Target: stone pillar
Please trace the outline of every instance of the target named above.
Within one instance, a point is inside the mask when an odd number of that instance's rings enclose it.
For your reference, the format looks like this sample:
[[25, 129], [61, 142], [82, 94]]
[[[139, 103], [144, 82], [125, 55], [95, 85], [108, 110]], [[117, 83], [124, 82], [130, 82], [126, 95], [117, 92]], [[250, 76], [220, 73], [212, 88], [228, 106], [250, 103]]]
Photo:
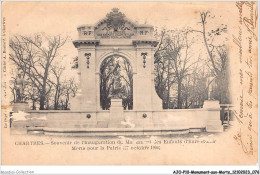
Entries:
[[96, 72], [96, 101], [97, 107], [96, 105], [96, 110], [101, 110], [100, 101], [100, 73], [98, 72]]
[[91, 45], [85, 45], [79, 46], [78, 51], [78, 59], [79, 69], [78, 67], [79, 73], [79, 79], [80, 83], [79, 88], [80, 86], [79, 91], [75, 99], [73, 101], [72, 99], [71, 108], [73, 110], [96, 110], [96, 105], [97, 107], [96, 100], [96, 76], [95, 74], [96, 70], [95, 45], [93, 44]]
[[111, 99], [110, 115], [108, 126], [110, 128], [125, 128], [125, 127], [121, 122], [125, 121], [124, 120], [123, 109], [122, 103], [122, 99]]
[[136, 48], [137, 68], [137, 74], [134, 86], [135, 86], [136, 90], [136, 91], [134, 95], [136, 95], [136, 105], [135, 110], [140, 110], [138, 111], [146, 110], [150, 111], [151, 110], [158, 110], [162, 109], [162, 101], [158, 96], [155, 90], [154, 77], [154, 73], [153, 75], [154, 69], [154, 51], [151, 45], [145, 44], [137, 44]]
[[81, 71], [81, 86], [83, 99], [82, 110], [96, 110], [96, 78], [95, 74], [96, 70], [95, 71], [96, 63], [95, 65], [96, 60], [95, 55], [95, 46], [89, 46], [85, 48], [83, 48], [81, 49], [79, 55], [80, 55]]
[[136, 79], [137, 75], [135, 71], [133, 74], [133, 110], [136, 110], [137, 106], [137, 101], [136, 99], [137, 93], [136, 85], [137, 81], [136, 83], [137, 80]]
[[95, 76], [96, 68], [96, 46], [100, 43], [98, 42], [100, 41], [95, 39], [94, 30], [94, 26], [88, 25], [82, 25], [77, 28], [78, 32], [78, 40], [73, 41], [74, 46], [78, 49], [78, 69], [80, 85], [79, 86], [79, 91], [74, 99], [72, 99], [71, 104], [71, 109], [73, 110], [88, 111], [96, 110], [97, 106], [96, 87], [96, 74]]
[[[151, 59], [151, 46], [143, 45], [138, 45], [137, 48], [136, 55], [137, 53], [136, 59], [137, 57], [137, 68], [136, 85], [135, 83], [136, 89], [136, 105], [135, 109], [138, 110], [152, 110], [152, 98], [151, 96], [152, 94], [151, 70], [151, 63], [150, 65]], [[144, 58], [143, 54], [145, 54], [145, 60]]]
[[207, 118], [206, 131], [209, 132], [223, 132], [223, 126], [220, 119], [220, 113], [221, 107], [220, 109], [219, 101], [213, 100], [205, 100], [204, 103], [203, 108], [207, 110]]

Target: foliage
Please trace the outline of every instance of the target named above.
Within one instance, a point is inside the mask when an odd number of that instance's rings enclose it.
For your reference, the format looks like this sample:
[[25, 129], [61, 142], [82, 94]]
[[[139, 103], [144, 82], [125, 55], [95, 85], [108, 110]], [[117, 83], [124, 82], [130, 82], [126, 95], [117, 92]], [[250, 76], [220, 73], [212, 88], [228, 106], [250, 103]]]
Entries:
[[[157, 28], [155, 31], [155, 36], [159, 42], [154, 56], [155, 58], [154, 62], [155, 66], [155, 84], [156, 92], [163, 101], [163, 109], [176, 108], [191, 108], [200, 107], [203, 105], [203, 101], [207, 98], [208, 84], [206, 84], [208, 77], [210, 77], [212, 72], [214, 72], [214, 76], [216, 80], [216, 89], [214, 92], [214, 98], [222, 103], [230, 103], [230, 100], [228, 86], [228, 50], [226, 44], [226, 38], [224, 35], [227, 30], [227, 25], [222, 24], [215, 29], [207, 30], [207, 26], [209, 19], [211, 23], [216, 18], [208, 12], [202, 12], [200, 15], [200, 23], [201, 30], [195, 30], [191, 28], [188, 28], [180, 30], [170, 30], [162, 29], [160, 32]], [[206, 50], [198, 50], [199, 40], [204, 42], [199, 46]], [[196, 52], [200, 54], [195, 55]]]
[[[60, 36], [49, 36], [43, 33], [39, 34], [35, 34], [34, 36], [26, 36], [18, 35], [11, 37], [9, 42], [10, 52], [10, 59], [14, 64], [14, 65], [19, 72], [22, 72], [22, 76], [25, 81], [24, 90], [24, 95], [25, 100], [32, 103], [32, 109], [36, 110], [36, 104], [39, 104], [39, 110], [50, 109], [53, 101], [54, 109], [58, 109], [59, 104], [59, 100], [63, 92], [62, 85], [65, 82], [61, 82], [61, 76], [64, 68], [58, 66], [57, 62], [54, 61], [62, 59], [59, 53], [60, 53], [62, 47], [66, 42], [67, 38], [63, 38]], [[15, 83], [16, 75], [13, 75], [13, 82], [10, 87], [13, 93], [14, 99], [15, 101], [15, 89], [14, 87]], [[54, 99], [51, 97], [54, 96]]]

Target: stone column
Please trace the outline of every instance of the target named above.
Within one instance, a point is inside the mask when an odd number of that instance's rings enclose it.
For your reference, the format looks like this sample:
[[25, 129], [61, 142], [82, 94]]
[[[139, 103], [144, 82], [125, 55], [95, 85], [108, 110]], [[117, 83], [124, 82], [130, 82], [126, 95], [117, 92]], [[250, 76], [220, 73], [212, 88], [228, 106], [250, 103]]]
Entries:
[[136, 110], [137, 108], [137, 100], [136, 99], [137, 95], [136, 84], [137, 83], [136, 80], [137, 82], [136, 77], [137, 75], [135, 71], [133, 74], [133, 110]]
[[100, 73], [98, 72], [96, 72], [96, 101], [97, 107], [96, 105], [96, 110], [101, 110], [100, 101]]
[[223, 132], [223, 126], [220, 119], [220, 113], [221, 107], [220, 109], [219, 101], [213, 100], [205, 100], [204, 103], [203, 108], [207, 110], [207, 118], [206, 131], [209, 132]]
[[96, 110], [96, 105], [97, 107], [96, 100], [96, 74], [95, 76], [96, 69], [95, 71], [96, 65], [95, 47], [94, 45], [92, 46], [85, 46], [80, 49], [79, 56], [80, 61], [79, 62], [81, 65], [80, 69], [81, 71], [81, 79], [80, 79], [82, 94], [82, 99], [81, 97], [82, 103], [81, 110]]
[[[79, 68], [78, 68], [80, 75], [79, 79], [80, 83], [79, 93], [74, 100], [71, 101], [71, 109], [74, 110], [87, 111], [91, 111], [96, 110], [96, 82], [95, 84], [96, 78], [96, 74], [95, 76], [96, 68], [96, 45], [100, 44], [99, 43], [99, 40], [94, 40], [94, 35], [92, 29], [94, 29], [90, 26], [83, 26], [78, 28], [79, 36], [79, 40], [77, 40], [73, 41], [74, 46], [78, 49], [78, 64]], [[86, 36], [81, 32], [92, 34], [87, 36]], [[90, 31], [81, 31], [86, 29]]]
[[136, 49], [137, 67], [137, 74], [135, 84], [136, 92], [135, 94], [137, 99], [136, 100], [136, 105], [135, 109], [138, 110], [144, 110], [148, 111], [153, 110], [157, 110], [162, 109], [162, 101], [158, 96], [155, 90], [154, 77], [154, 73], [153, 75], [154, 69], [154, 51], [151, 45], [149, 44], [137, 44]]
[[151, 110], [152, 108], [152, 96], [151, 98], [152, 93], [151, 86], [152, 86], [151, 77], [151, 46], [147, 45], [137, 45], [136, 50], [137, 65], [137, 69], [136, 84], [134, 85], [136, 88], [136, 105], [135, 109], [138, 110]]

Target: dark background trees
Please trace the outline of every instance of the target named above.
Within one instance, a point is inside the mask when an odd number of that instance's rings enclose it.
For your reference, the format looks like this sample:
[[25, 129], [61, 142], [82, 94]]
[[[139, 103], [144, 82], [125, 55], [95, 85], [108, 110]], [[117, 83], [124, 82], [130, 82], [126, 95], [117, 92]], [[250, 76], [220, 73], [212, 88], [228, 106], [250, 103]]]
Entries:
[[230, 103], [229, 91], [228, 89], [229, 85], [228, 62], [228, 50], [226, 44], [227, 39], [225, 35], [227, 30], [227, 26], [223, 24], [209, 26], [209, 23], [215, 21], [216, 17], [208, 12], [202, 12], [198, 18], [199, 24], [198, 28], [194, 29], [189, 27], [181, 30], [180, 29], [170, 30], [162, 29], [161, 31], [157, 29], [155, 31], [155, 35], [159, 43], [154, 56], [155, 58], [155, 84], [156, 92], [163, 101], [163, 109], [176, 108], [189, 108], [200, 107], [203, 105], [203, 101], [207, 98], [208, 84], [206, 83], [213, 71], [216, 82], [216, 88], [213, 95], [215, 99], [220, 101], [220, 103]]
[[[207, 80], [213, 74], [216, 81], [216, 89], [213, 94], [214, 98], [222, 103], [231, 103], [229, 95], [229, 73], [228, 48], [226, 44], [226, 38], [227, 26], [223, 24], [219, 24], [209, 25], [215, 22], [217, 18], [209, 12], [201, 12], [198, 16], [198, 26], [187, 27], [182, 29], [166, 30], [168, 29], [155, 29], [155, 36], [159, 43], [156, 49], [154, 57], [155, 71], [155, 88], [157, 93], [163, 101], [163, 109], [176, 108], [188, 108], [201, 107], [207, 96], [208, 87]], [[62, 49], [68, 39], [60, 36], [49, 36], [43, 33], [32, 36], [26, 36], [18, 35], [11, 37], [9, 44], [10, 48], [10, 59], [21, 73], [26, 82], [25, 87], [25, 99], [30, 102], [32, 109], [36, 109], [38, 105], [40, 109], [69, 109], [69, 101], [75, 94], [77, 90], [76, 80], [73, 78], [66, 78], [63, 65], [59, 65], [59, 61], [63, 59], [62, 53]], [[109, 109], [112, 89], [114, 82], [115, 74], [119, 74], [122, 85], [121, 90], [124, 109], [133, 109], [133, 76], [132, 67], [126, 59], [118, 55], [104, 59], [104, 61], [100, 68], [100, 98], [102, 109]], [[15, 89], [14, 87], [16, 76], [15, 74], [10, 85], [10, 89], [14, 96], [13, 103], [15, 100]], [[74, 69], [78, 68], [78, 57], [73, 57]], [[120, 66], [116, 66], [118, 61]]]
[[213, 21], [217, 18], [208, 11], [200, 13], [200, 17], [202, 28], [203, 29], [199, 32], [202, 33], [204, 43], [208, 56], [209, 60], [209, 64], [208, 66], [211, 72], [214, 72], [217, 87], [214, 96], [214, 98], [220, 101], [220, 103], [230, 103], [231, 101], [229, 95], [229, 82], [228, 61], [228, 49], [226, 43], [227, 38], [225, 38], [225, 34], [227, 31], [227, 26], [223, 24], [221, 24], [218, 26], [210, 30], [208, 29], [207, 25], [210, 20]]
[[[9, 57], [13, 64], [16, 70], [22, 72], [22, 76], [26, 83], [24, 87], [24, 93], [26, 100], [32, 103], [32, 109], [36, 109], [36, 104], [39, 104], [39, 110], [49, 109], [51, 104], [54, 103], [54, 109], [58, 109], [58, 103], [61, 93], [61, 83], [60, 81], [61, 77], [62, 69], [58, 68], [57, 63], [62, 59], [60, 53], [62, 48], [68, 39], [60, 36], [49, 36], [43, 33], [40, 34], [36, 34], [32, 36], [14, 35], [16, 36], [11, 37], [9, 42], [10, 52]], [[53, 91], [55, 88], [55, 92], [54, 99], [52, 99], [53, 95]], [[16, 75], [14, 73], [13, 78], [15, 79]]]

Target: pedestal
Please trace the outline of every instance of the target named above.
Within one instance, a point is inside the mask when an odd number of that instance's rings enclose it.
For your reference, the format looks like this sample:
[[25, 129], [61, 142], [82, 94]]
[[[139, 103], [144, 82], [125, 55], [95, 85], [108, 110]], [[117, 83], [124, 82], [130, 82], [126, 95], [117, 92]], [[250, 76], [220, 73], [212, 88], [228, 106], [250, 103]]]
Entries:
[[125, 124], [124, 126], [121, 122], [125, 121], [124, 120], [123, 112], [122, 99], [111, 99], [111, 103], [109, 119], [108, 128], [125, 128]]
[[221, 107], [220, 109], [219, 101], [213, 100], [205, 100], [204, 103], [203, 108], [207, 110], [207, 118], [206, 131], [209, 132], [223, 132], [223, 127], [222, 123], [220, 119], [220, 113]]
[[23, 112], [30, 110], [28, 103], [14, 103], [13, 106], [13, 111], [14, 113], [18, 113], [20, 111], [25, 111]]

